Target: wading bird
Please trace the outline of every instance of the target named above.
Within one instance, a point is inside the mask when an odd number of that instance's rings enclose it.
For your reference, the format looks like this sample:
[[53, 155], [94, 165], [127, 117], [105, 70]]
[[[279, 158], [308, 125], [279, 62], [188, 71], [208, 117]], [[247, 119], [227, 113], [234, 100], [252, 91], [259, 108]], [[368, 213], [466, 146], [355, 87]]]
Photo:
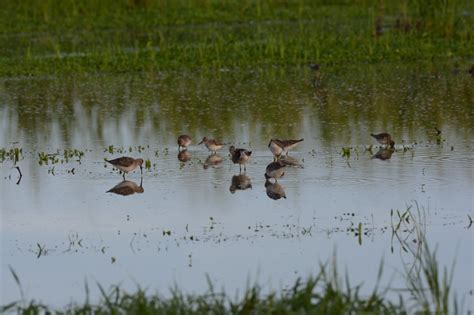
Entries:
[[144, 161], [144, 160], [140, 158], [136, 159], [129, 157], [122, 157], [115, 159], [111, 160], [107, 160], [105, 161], [111, 164], [116, 168], [122, 171], [124, 180], [125, 180], [125, 174], [134, 170], [139, 166], [141, 171], [141, 174], [143, 174], [142, 165]]

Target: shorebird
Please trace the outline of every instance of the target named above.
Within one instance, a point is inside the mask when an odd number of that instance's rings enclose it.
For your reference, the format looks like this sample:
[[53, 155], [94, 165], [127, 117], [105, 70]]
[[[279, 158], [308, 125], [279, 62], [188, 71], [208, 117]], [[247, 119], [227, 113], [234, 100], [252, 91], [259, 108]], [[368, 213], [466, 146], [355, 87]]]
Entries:
[[181, 148], [187, 149], [187, 147], [191, 144], [191, 140], [192, 140], [190, 136], [186, 135], [180, 135], [178, 138], [177, 142], [178, 144], [178, 150], [179, 152]]
[[273, 154], [275, 159], [279, 158], [283, 152], [286, 152], [286, 155], [288, 155], [288, 151], [296, 147], [298, 143], [304, 141], [303, 137], [302, 139], [296, 140], [287, 140], [271, 139], [268, 145], [268, 146], [270, 150]]
[[291, 166], [300, 168], [304, 168], [304, 167], [299, 160], [293, 157], [288, 155], [289, 156], [284, 156], [279, 159], [283, 161], [284, 161], [285, 165], [287, 166]]
[[286, 195], [283, 186], [282, 186], [278, 183], [277, 182], [273, 183], [267, 179], [265, 182], [266, 193], [269, 198], [276, 200], [283, 198], [286, 199]]
[[274, 178], [276, 183], [278, 178], [283, 177], [286, 165], [286, 164], [283, 160], [278, 160], [267, 165], [266, 170], [264, 175], [267, 180], [271, 178]]
[[231, 180], [231, 185], [229, 189], [229, 191], [233, 194], [234, 194], [236, 190], [245, 190], [249, 188], [251, 189], [252, 187], [251, 181], [249, 177], [243, 174], [238, 174], [240, 175], [234, 175]]
[[225, 145], [213, 139], [209, 139], [206, 137], [204, 137], [200, 143], [197, 144], [199, 145], [203, 143], [204, 143], [208, 150], [211, 152], [215, 153]]
[[138, 186], [135, 182], [132, 181], [124, 180], [106, 192], [109, 193], [113, 193], [125, 196], [131, 195], [135, 193], [143, 193], [144, 189], [142, 185], [142, 180]]
[[252, 152], [245, 149], [239, 148], [235, 148], [235, 146], [229, 146], [229, 151], [231, 155], [232, 161], [235, 164], [239, 164], [240, 170], [240, 172], [243, 164], [244, 168], [244, 171], [246, 171], [246, 164], [249, 160], [252, 153]]
[[385, 146], [389, 144], [391, 148], [394, 148], [395, 143], [392, 139], [390, 134], [386, 133], [374, 134], [371, 133], [370, 135], [374, 138], [381, 144]]
[[124, 180], [125, 180], [125, 174], [132, 171], [138, 167], [139, 165], [141, 172], [141, 174], [143, 174], [142, 165], [144, 161], [143, 159], [139, 158], [140, 159], [136, 159], [129, 157], [122, 157], [112, 160], [107, 160], [105, 161], [111, 164], [116, 168], [122, 171]]

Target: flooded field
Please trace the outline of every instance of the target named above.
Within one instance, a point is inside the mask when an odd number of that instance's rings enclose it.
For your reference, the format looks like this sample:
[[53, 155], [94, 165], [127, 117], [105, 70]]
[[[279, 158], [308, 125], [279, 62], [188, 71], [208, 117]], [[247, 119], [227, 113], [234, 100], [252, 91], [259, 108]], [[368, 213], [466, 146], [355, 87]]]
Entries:
[[[13, 268], [20, 278], [25, 297], [56, 306], [86, 299], [85, 282], [97, 297], [96, 281], [106, 287], [115, 283], [132, 290], [138, 286], [165, 294], [175, 285], [187, 292], [203, 292], [208, 289], [207, 277], [217, 287], [233, 295], [256, 281], [266, 290], [281, 290], [320, 269], [319, 262], [332, 262], [335, 255], [340, 269], [346, 271], [352, 282], [371, 289], [376, 282], [379, 265], [384, 261], [383, 285], [400, 288], [407, 284], [403, 272], [417, 276], [422, 237], [436, 250], [441, 265], [454, 266], [453, 290], [463, 299], [466, 310], [473, 310], [473, 231], [472, 223], [474, 200], [474, 79], [448, 68], [391, 65], [321, 68], [320, 72], [299, 68], [271, 68], [259, 71], [226, 69], [216, 72], [169, 72], [153, 74], [94, 75], [74, 77], [20, 77], [0, 80], [0, 151], [1, 284], [0, 305], [20, 298], [20, 291], [8, 267]], [[267, 146], [270, 138], [291, 139], [305, 138], [288, 156], [291, 163], [278, 183], [265, 181], [265, 167], [274, 160]], [[123, 177], [104, 160], [124, 156], [145, 159], [143, 177], [138, 169]], [[229, 160], [229, 145], [253, 151], [245, 173]], [[390, 132], [396, 143], [394, 151], [380, 149], [370, 133]], [[198, 142], [205, 136], [223, 141], [227, 145], [214, 156]], [[176, 138], [186, 132], [193, 140], [188, 150], [179, 153]]]

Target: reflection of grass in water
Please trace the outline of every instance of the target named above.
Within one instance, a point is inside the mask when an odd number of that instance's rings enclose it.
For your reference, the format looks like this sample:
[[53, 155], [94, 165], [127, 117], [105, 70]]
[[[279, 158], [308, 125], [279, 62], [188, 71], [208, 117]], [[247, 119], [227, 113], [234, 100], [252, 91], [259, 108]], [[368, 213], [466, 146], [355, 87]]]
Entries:
[[[317, 61], [327, 64], [341, 63], [410, 60], [445, 59], [454, 56], [471, 56], [470, 48], [467, 44], [473, 35], [473, 17], [462, 12], [473, 12], [472, 2], [466, 0], [434, 1], [419, 0], [388, 3], [373, 1], [328, 5], [323, 1], [310, 0], [289, 2], [265, 1], [247, 1], [243, 4], [236, 0], [216, 1], [97, 1], [91, 0], [78, 2], [69, 0], [37, 1], [29, 0], [23, 1], [5, 0], [0, 15], [0, 45], [3, 49], [0, 67], [0, 75], [109, 71], [114, 72], [193, 68], [200, 67], [211, 68], [271, 65], [275, 64], [296, 65]], [[137, 5], [129, 2], [147, 3]]]
[[[459, 76], [436, 78], [426, 76], [433, 71], [441, 71], [444, 66], [434, 67], [424, 65], [414, 70], [411, 66], [339, 67], [325, 68], [326, 75], [323, 88], [316, 90], [310, 85], [311, 75], [304, 71], [291, 70], [281, 73], [275, 68], [256, 73], [247, 71], [224, 73], [193, 73], [185, 72], [161, 74], [159, 79], [134, 75], [101, 76], [66, 78], [59, 80], [9, 80], [4, 83], [0, 96], [6, 98], [5, 107], [13, 109], [5, 111], [9, 124], [15, 124], [16, 133], [35, 139], [38, 134], [47, 140], [54, 122], [61, 132], [56, 135], [61, 142], [69, 143], [79, 128], [90, 127], [80, 136], [97, 138], [102, 146], [114, 143], [116, 139], [103, 139], [115, 122], [123, 121], [138, 140], [141, 127], [149, 123], [154, 130], [161, 130], [165, 127], [168, 132], [173, 134], [173, 144], [178, 133], [185, 131], [193, 135], [235, 137], [235, 127], [244, 123], [250, 132], [251, 142], [274, 137], [294, 137], [303, 136], [303, 126], [316, 129], [325, 145], [342, 140], [346, 142], [345, 146], [355, 143], [348, 142], [362, 131], [355, 126], [367, 126], [367, 144], [372, 142], [368, 133], [390, 131], [397, 141], [402, 135], [412, 140], [424, 135], [423, 128], [431, 138], [435, 138], [434, 125], [453, 125], [450, 131], [467, 136], [472, 130], [472, 124], [469, 118], [473, 116], [471, 78]], [[157, 136], [159, 141], [168, 140], [169, 134], [160, 132]], [[350, 132], [353, 127], [358, 133]]]
[[[80, 305], [76, 303], [68, 306], [61, 311], [79, 314], [94, 312], [100, 314], [110, 313], [141, 314], [169, 313], [178, 314], [261, 314], [298, 314], [302, 313], [323, 314], [367, 314], [407, 314], [417, 312], [439, 314], [454, 314], [459, 312], [457, 302], [451, 291], [452, 272], [449, 276], [447, 269], [441, 274], [435, 252], [431, 252], [426, 244], [423, 253], [420, 257], [422, 273], [415, 281], [409, 275], [407, 289], [414, 299], [410, 301], [401, 295], [397, 303], [392, 302], [385, 296], [391, 289], [379, 290], [381, 278], [383, 273], [383, 262], [380, 266], [377, 276], [377, 283], [370, 294], [361, 294], [361, 285], [352, 286], [347, 275], [344, 284], [333, 260], [332, 268], [327, 264], [321, 264], [319, 273], [305, 281], [298, 279], [293, 286], [278, 293], [265, 294], [258, 284], [249, 287], [240, 298], [230, 298], [224, 291], [216, 293], [210, 280], [208, 292], [200, 295], [183, 293], [177, 288], [173, 289], [168, 299], [155, 294], [148, 294], [144, 289], [139, 289], [134, 293], [130, 294], [116, 286], [111, 287], [108, 292], [98, 284], [102, 297], [101, 301], [96, 304], [89, 303], [89, 289], [86, 283], [86, 303]], [[17, 274], [10, 268], [15, 281], [20, 289], [22, 300], [1, 306], [0, 310], [21, 313], [36, 313], [55, 310], [33, 300], [29, 302], [24, 299], [21, 283]]]
[[20, 160], [24, 159], [23, 153], [23, 149], [21, 148], [15, 147], [10, 149], [4, 148], [0, 148], [0, 163], [5, 162], [3, 161], [8, 160], [12, 161], [15, 166]]

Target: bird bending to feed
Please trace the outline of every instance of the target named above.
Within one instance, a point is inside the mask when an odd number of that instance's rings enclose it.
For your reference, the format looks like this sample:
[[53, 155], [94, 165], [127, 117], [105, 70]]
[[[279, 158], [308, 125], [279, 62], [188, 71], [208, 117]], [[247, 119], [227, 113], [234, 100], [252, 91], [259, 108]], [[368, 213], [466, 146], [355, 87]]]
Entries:
[[125, 196], [131, 195], [135, 193], [143, 193], [144, 189], [141, 181], [139, 186], [134, 182], [132, 181], [124, 180], [106, 192], [109, 193], [113, 193]]
[[284, 175], [284, 173], [286, 165], [285, 161], [281, 160], [278, 160], [267, 165], [266, 170], [264, 175], [267, 180], [274, 177], [275, 181], [278, 181], [276, 180]]
[[370, 135], [377, 140], [380, 144], [385, 145], [390, 145], [391, 148], [394, 148], [395, 143], [392, 139], [390, 134], [386, 133], [374, 134], [371, 133]]
[[122, 157], [115, 159], [111, 160], [107, 160], [105, 161], [111, 164], [116, 168], [122, 171], [123, 173], [123, 177], [125, 180], [125, 173], [131, 172], [139, 166], [141, 171], [141, 174], [143, 174], [142, 165], [144, 161], [144, 160], [140, 158], [136, 159], [129, 157]]
[[252, 152], [245, 149], [239, 148], [235, 148], [235, 146], [229, 146], [229, 151], [231, 155], [232, 161], [235, 164], [239, 164], [240, 170], [240, 172], [242, 168], [242, 164], [244, 167], [244, 171], [246, 171], [246, 164], [249, 160], [252, 153]]
[[182, 148], [187, 149], [187, 147], [191, 144], [191, 140], [192, 140], [190, 136], [186, 135], [180, 135], [178, 138], [177, 142], [178, 144], [178, 151]]
[[213, 139], [209, 139], [206, 137], [204, 137], [200, 143], [197, 144], [199, 145], [203, 143], [204, 143], [208, 150], [211, 152], [215, 153], [225, 145]]
[[304, 141], [303, 137], [302, 139], [294, 140], [287, 140], [271, 139], [268, 145], [268, 146], [270, 150], [273, 154], [276, 160], [280, 157], [283, 152], [286, 152], [286, 155], [288, 155], [288, 151], [291, 150], [296, 147], [298, 143]]

